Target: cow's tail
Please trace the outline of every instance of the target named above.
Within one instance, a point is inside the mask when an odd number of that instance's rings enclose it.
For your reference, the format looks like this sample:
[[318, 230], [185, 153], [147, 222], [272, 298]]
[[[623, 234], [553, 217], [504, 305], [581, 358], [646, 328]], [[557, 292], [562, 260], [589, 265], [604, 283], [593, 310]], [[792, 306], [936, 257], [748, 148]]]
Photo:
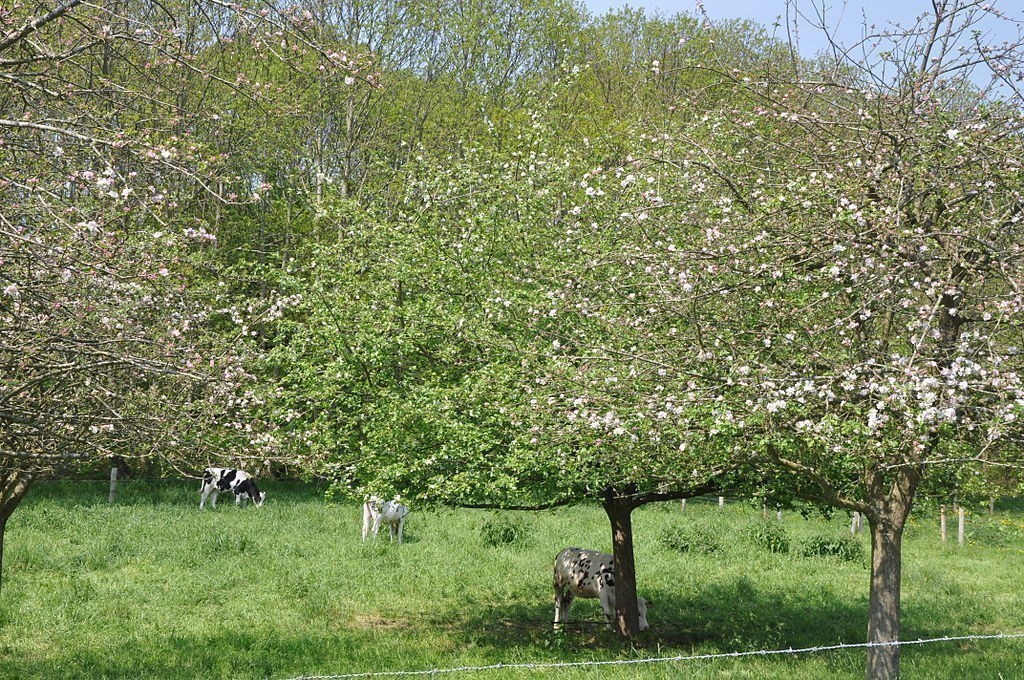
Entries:
[[567, 585], [564, 579], [564, 570], [563, 566], [557, 558], [553, 570], [553, 588], [557, 599], [560, 603], [562, 601], [567, 590]]

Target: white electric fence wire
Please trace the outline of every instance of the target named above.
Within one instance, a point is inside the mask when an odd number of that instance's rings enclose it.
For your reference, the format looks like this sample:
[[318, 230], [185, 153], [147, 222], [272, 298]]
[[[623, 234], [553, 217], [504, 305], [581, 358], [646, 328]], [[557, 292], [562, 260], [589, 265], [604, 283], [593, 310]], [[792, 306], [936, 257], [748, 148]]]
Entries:
[[951, 636], [903, 641], [850, 643], [794, 649], [762, 650], [698, 655], [594, 661], [525, 663], [501, 663], [483, 666], [468, 666], [425, 670], [368, 672], [333, 675], [300, 676], [289, 680], [342, 680], [354, 678], [406, 677], [508, 669], [543, 670], [582, 667], [615, 666], [718, 659], [805, 653], [876, 647], [918, 645], [942, 642], [1024, 638], [1024, 633], [1007, 634]]

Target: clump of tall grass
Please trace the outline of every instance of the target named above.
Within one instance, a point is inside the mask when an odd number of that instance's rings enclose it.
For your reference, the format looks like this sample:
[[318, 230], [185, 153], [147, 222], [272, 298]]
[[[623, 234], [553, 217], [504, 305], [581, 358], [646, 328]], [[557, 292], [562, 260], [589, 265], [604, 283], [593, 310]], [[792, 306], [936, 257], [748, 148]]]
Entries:
[[486, 546], [494, 547], [505, 545], [522, 545], [527, 542], [529, 535], [529, 528], [525, 521], [518, 517], [504, 514], [488, 518], [481, 524], [480, 531], [481, 540]]
[[761, 518], [752, 521], [743, 528], [741, 535], [746, 541], [757, 548], [773, 553], [783, 554], [790, 551], [790, 541], [785, 529], [779, 522]]
[[668, 549], [684, 553], [712, 554], [722, 550], [722, 544], [719, 537], [720, 531], [707, 523], [699, 522], [690, 524], [669, 526], [664, 528], [660, 535], [660, 543]]
[[841, 536], [837, 537], [823, 534], [818, 534], [806, 538], [799, 543], [798, 555], [805, 557], [817, 557], [834, 558], [843, 561], [859, 561], [863, 556], [863, 546], [851, 536]]

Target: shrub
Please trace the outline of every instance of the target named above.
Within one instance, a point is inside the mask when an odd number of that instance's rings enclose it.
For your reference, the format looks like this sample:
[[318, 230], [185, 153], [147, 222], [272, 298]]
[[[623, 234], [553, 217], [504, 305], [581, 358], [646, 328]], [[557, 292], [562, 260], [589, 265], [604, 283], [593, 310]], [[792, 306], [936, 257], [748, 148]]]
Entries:
[[779, 522], [765, 519], [760, 519], [750, 522], [744, 529], [742, 534], [746, 541], [758, 548], [774, 553], [787, 553], [791, 545], [785, 529]]
[[691, 525], [670, 527], [662, 531], [660, 541], [666, 547], [672, 550], [685, 553], [690, 552], [708, 554], [718, 552], [722, 547], [718, 537], [718, 532], [708, 524], [695, 524]]
[[[982, 515], [967, 515], [965, 542], [1002, 548], [1019, 544], [1024, 535], [1024, 523], [1007, 518], [999, 519]], [[956, 540], [956, 528], [951, 533], [952, 542]]]
[[524, 544], [527, 540], [529, 531], [526, 523], [520, 518], [507, 515], [499, 515], [485, 520], [480, 528], [481, 539], [485, 545], [492, 547], [503, 545]]
[[803, 540], [800, 545], [799, 554], [805, 557], [826, 557], [837, 558], [843, 561], [853, 561], [861, 559], [863, 552], [862, 545], [850, 536], [837, 537], [826, 535], [816, 535]]

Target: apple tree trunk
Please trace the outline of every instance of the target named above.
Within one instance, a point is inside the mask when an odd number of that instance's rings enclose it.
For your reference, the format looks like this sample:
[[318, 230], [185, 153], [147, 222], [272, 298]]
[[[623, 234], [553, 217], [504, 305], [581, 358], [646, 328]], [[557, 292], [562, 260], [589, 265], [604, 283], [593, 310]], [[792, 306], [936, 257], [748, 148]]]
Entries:
[[635, 637], [639, 631], [639, 620], [631, 514], [634, 506], [630, 499], [607, 496], [604, 502], [604, 508], [611, 523], [615, 574], [615, 629], [620, 636], [627, 639]]
[[890, 507], [870, 519], [872, 545], [871, 554], [871, 575], [867, 640], [874, 645], [867, 648], [866, 677], [870, 680], [894, 680], [900, 676], [900, 650], [898, 644], [900, 636], [901, 612], [901, 578], [902, 538], [906, 520], [909, 513], [909, 503]]

